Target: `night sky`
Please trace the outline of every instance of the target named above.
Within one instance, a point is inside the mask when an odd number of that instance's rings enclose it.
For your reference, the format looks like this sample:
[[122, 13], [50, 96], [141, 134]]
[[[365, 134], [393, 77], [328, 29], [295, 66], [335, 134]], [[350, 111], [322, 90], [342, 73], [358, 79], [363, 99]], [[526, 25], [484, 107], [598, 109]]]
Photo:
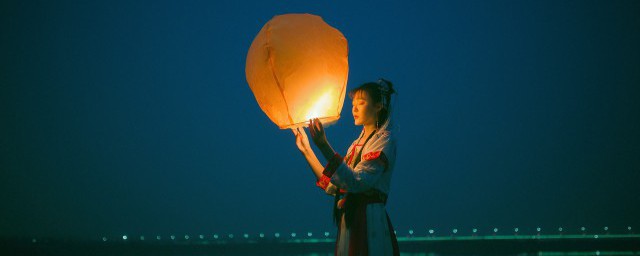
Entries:
[[[393, 82], [398, 92], [393, 104], [398, 153], [387, 210], [397, 230], [403, 234], [410, 228], [423, 235], [429, 227], [445, 234], [455, 227], [467, 233], [473, 227], [484, 233], [495, 227], [505, 231], [517, 227], [526, 234], [539, 227], [550, 231], [562, 227], [575, 234], [582, 225], [595, 232], [607, 225], [613, 233], [640, 226], [640, 1], [262, 1], [1, 1], [0, 11], [0, 236], [94, 237], [129, 235], [336, 231], [331, 219], [332, 199], [314, 185], [315, 179], [297, 148], [291, 131], [278, 129], [260, 109], [245, 79], [245, 58], [253, 38], [272, 16], [287, 13], [313, 13], [343, 32], [349, 43], [349, 88], [383, 77]], [[327, 128], [328, 139], [341, 155], [360, 132], [351, 115], [351, 102], [347, 97], [339, 122]]]

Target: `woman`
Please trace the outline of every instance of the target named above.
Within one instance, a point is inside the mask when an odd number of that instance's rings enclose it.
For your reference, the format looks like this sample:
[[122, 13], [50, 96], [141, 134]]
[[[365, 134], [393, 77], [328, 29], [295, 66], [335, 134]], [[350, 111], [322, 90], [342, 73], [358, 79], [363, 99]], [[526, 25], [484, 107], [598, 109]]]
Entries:
[[399, 255], [397, 241], [391, 223], [385, 210], [385, 206], [396, 156], [396, 145], [392, 135], [388, 129], [390, 125], [390, 104], [391, 96], [395, 91], [391, 82], [381, 79], [376, 82], [365, 83], [348, 92], [353, 104], [352, 111], [355, 125], [362, 125], [363, 129], [358, 139], [352, 143], [345, 158], [336, 153], [328, 142], [322, 125], [317, 118], [310, 121], [308, 128], [314, 143], [328, 162], [326, 166], [322, 165], [311, 148], [306, 133], [302, 127], [293, 130], [298, 148], [302, 153], [317, 178], [316, 185], [335, 197], [334, 210], [334, 219], [339, 229], [335, 251], [336, 255]]

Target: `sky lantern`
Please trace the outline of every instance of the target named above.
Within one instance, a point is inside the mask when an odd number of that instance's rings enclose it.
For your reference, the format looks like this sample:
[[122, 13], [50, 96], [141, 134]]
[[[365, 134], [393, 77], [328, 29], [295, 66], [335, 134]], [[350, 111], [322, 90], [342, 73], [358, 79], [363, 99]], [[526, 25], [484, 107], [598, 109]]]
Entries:
[[343, 34], [338, 30], [325, 23], [321, 17], [309, 14], [286, 14], [276, 16], [264, 25], [253, 41], [248, 52], [246, 62], [246, 79], [260, 107], [270, 119], [281, 129], [293, 128], [306, 125], [309, 119], [318, 118], [323, 124], [333, 123], [339, 119], [345, 96], [348, 73], [348, 48], [347, 41]]

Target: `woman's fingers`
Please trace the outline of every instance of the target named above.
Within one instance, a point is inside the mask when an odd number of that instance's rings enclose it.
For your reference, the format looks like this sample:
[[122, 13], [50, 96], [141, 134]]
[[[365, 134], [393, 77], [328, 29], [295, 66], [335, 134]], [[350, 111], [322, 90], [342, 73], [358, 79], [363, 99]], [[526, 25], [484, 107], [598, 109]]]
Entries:
[[313, 126], [313, 122], [311, 118], [309, 121], [309, 126], [308, 128], [310, 133], [313, 139], [313, 136], [314, 138], [316, 134], [315, 132], [315, 128]]
[[318, 125], [318, 131], [321, 131], [319, 132], [324, 133], [324, 129], [322, 123], [318, 120], [320, 119], [316, 118], [316, 121]]
[[317, 119], [312, 119], [312, 124], [313, 124], [312, 126], [316, 133], [317, 135], [318, 130], [319, 132], [317, 125]]
[[308, 128], [312, 138], [315, 140], [320, 136], [323, 136], [324, 134], [324, 129], [322, 124], [317, 117], [313, 119], [310, 119], [309, 122]]
[[298, 132], [303, 135], [301, 136], [306, 139], [307, 137], [306, 132], [305, 132], [303, 127], [299, 127], [296, 129], [299, 129]]
[[318, 133], [319, 135], [323, 134], [324, 130], [321, 122], [320, 122], [318, 118], [314, 118], [316, 119], [313, 119], [313, 126], [317, 135]]

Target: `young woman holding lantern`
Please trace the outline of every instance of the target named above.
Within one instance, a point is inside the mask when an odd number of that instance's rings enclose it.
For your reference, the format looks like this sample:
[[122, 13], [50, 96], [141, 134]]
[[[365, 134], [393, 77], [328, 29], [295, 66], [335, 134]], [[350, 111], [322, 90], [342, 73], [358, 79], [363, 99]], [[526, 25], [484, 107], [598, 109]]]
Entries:
[[308, 128], [314, 143], [328, 162], [326, 166], [322, 165], [310, 146], [308, 137], [302, 127], [293, 130], [298, 148], [302, 153], [317, 178], [316, 185], [329, 194], [335, 196], [334, 217], [339, 229], [335, 250], [336, 255], [399, 255], [397, 241], [390, 221], [385, 209], [386, 200], [389, 193], [391, 176], [395, 165], [396, 147], [395, 141], [389, 129], [391, 109], [390, 105], [391, 95], [395, 92], [391, 82], [381, 79], [376, 82], [365, 83], [348, 92], [353, 104], [352, 111], [355, 125], [362, 125], [363, 129], [360, 135], [349, 148], [344, 158], [334, 151], [326, 137], [323, 126], [318, 119], [310, 120]]

